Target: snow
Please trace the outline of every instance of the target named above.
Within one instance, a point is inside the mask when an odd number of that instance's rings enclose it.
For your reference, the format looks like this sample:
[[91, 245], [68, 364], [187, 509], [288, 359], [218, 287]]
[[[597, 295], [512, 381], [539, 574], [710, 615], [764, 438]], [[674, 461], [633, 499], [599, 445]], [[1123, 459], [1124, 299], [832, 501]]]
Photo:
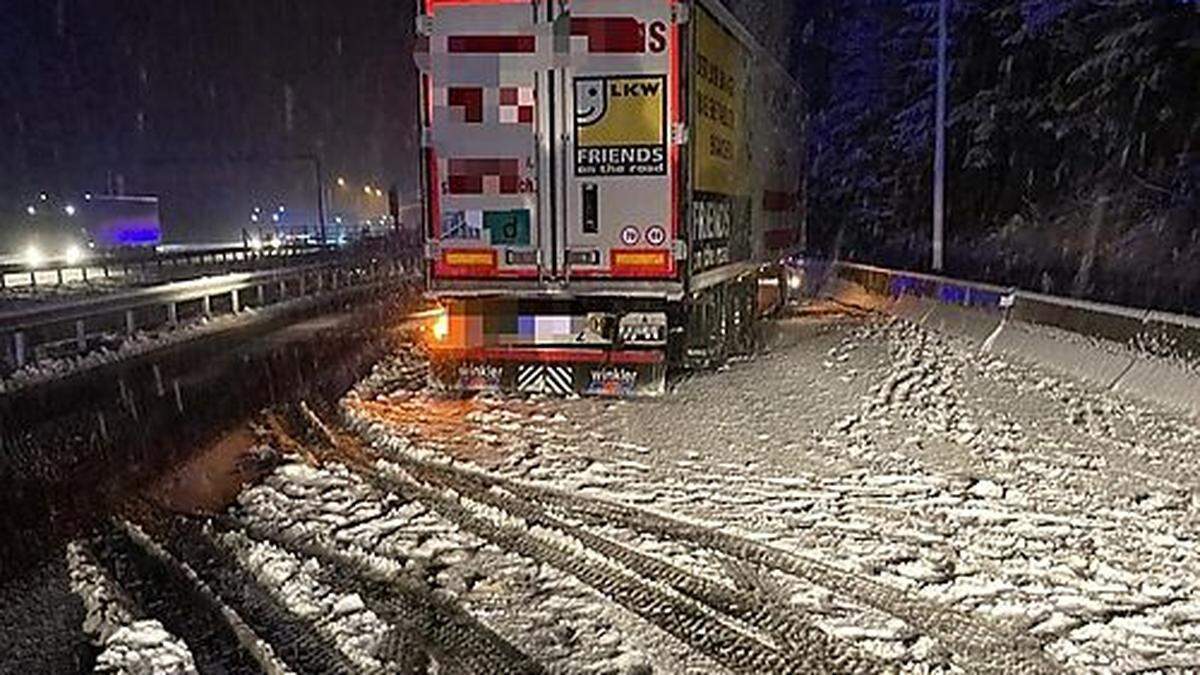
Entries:
[[196, 673], [197, 669], [190, 651], [184, 642], [167, 631], [158, 620], [150, 619], [137, 620], [134, 606], [122, 590], [94, 561], [83, 545], [74, 541], [67, 548], [67, 562], [72, 589], [83, 601], [86, 612], [83, 629], [99, 649], [95, 672], [134, 675], [167, 673], [174, 675]]
[[[722, 373], [692, 377], [668, 398], [618, 406], [596, 401], [537, 401], [523, 424], [511, 424], [519, 403], [488, 399], [473, 416], [510, 459], [485, 469], [591, 496], [660, 510], [867, 574], [941, 604], [1017, 626], [1048, 640], [1051, 653], [1068, 667], [1086, 669], [1121, 664], [1152, 668], [1163, 657], [1200, 659], [1195, 608], [1170, 615], [1171, 608], [1200, 600], [1199, 563], [1191, 536], [1197, 517], [1194, 463], [1188, 459], [1200, 436], [1193, 420], [998, 355], [980, 353], [976, 344], [899, 320], [847, 324], [781, 347], [765, 356]], [[793, 604], [819, 616], [827, 630], [852, 639], [906, 671], [920, 672], [943, 662], [928, 640], [896, 640], [880, 615], [786, 578], [779, 583]], [[728, 578], [720, 563], [618, 529], [608, 535], [713, 579]], [[377, 443], [414, 456], [437, 457], [428, 440], [410, 429], [393, 429], [363, 414]], [[452, 438], [436, 441], [453, 452]]]
[[168, 633], [157, 620], [135, 622], [116, 631], [103, 642], [103, 650], [97, 659], [94, 672], [133, 675], [177, 675], [197, 673], [197, 668], [186, 645]]
[[[1055, 661], [1073, 670], [1129, 670], [1200, 661], [1200, 559], [1194, 534], [1200, 521], [1200, 471], [1190, 459], [1200, 438], [1196, 420], [991, 353], [981, 353], [975, 343], [901, 321], [867, 319], [789, 333], [786, 321], [770, 353], [720, 372], [692, 377], [663, 399], [617, 404], [603, 401], [491, 397], [449, 401], [393, 384], [415, 373], [411, 363], [383, 364], [359, 391], [388, 391], [344, 400], [343, 417], [383, 456], [414, 458], [639, 507], [770, 546], [878, 582], [931, 604], [1038, 638]], [[489, 544], [422, 502], [369, 487], [356, 472], [334, 462], [321, 467], [287, 464], [241, 495], [230, 515], [257, 534], [221, 537], [248, 569], [295, 613], [309, 617], [359, 666], [386, 666], [378, 654], [387, 629], [360, 594], [330, 588], [320, 576], [324, 565], [298, 551], [304, 545], [359, 564], [384, 579], [405, 575], [452, 601], [553, 672], [722, 672], [714, 662], [560, 570]], [[926, 633], [841, 588], [826, 588], [780, 572], [742, 569], [706, 548], [609, 525], [587, 524], [585, 529], [722, 585], [737, 586], [749, 578], [773, 599], [902, 672], [954, 672], [941, 636]], [[600, 568], [622, 571], [622, 566], [563, 533], [448, 490], [441, 493], [480, 521], [581, 556]], [[403, 482], [412, 479], [401, 464], [384, 459], [375, 463], [374, 473]], [[673, 593], [663, 580], [647, 579], [646, 584]]]
[[365, 608], [362, 598], [355, 594], [340, 594], [316, 579], [322, 568], [314, 559], [304, 560], [269, 543], [252, 541], [235, 533], [220, 537], [220, 542], [234, 551], [242, 564], [286, 607], [297, 616], [311, 621], [319, 631], [327, 635], [354, 664], [365, 671], [379, 671], [385, 667], [379, 656], [389, 626]]

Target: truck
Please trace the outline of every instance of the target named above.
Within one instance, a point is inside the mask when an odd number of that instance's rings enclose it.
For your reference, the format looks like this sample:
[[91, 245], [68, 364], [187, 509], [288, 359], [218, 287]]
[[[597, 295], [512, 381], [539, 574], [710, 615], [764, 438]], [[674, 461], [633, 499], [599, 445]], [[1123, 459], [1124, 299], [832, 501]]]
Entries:
[[431, 379], [442, 387], [468, 391], [499, 390], [557, 395], [652, 396], [664, 393], [669, 369], [719, 363], [753, 347], [760, 315], [760, 288], [765, 280], [779, 281], [777, 264], [804, 247], [806, 234], [806, 107], [803, 89], [723, 5], [713, 0], [421, 0], [416, 25], [421, 104], [421, 163], [427, 294], [445, 309], [430, 333]]
[[87, 239], [88, 246], [100, 250], [151, 247], [161, 244], [163, 239], [158, 198], [153, 196], [130, 196], [96, 195], [83, 202], [78, 210], [79, 235]]

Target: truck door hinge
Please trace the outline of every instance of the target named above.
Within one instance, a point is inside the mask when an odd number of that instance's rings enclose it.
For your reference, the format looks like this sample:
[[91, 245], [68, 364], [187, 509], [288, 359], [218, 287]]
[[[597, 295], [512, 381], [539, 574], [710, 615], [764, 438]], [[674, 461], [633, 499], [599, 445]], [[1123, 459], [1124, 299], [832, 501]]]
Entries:
[[686, 124], [682, 123], [674, 123], [672, 127], [672, 144], [682, 146], [688, 144], [688, 128]]
[[690, 20], [690, 5], [682, 3], [674, 3], [672, 6], [672, 22], [676, 25], [686, 25]]
[[415, 29], [416, 35], [423, 37], [432, 37], [434, 30], [434, 17], [430, 15], [418, 15], [415, 19]]

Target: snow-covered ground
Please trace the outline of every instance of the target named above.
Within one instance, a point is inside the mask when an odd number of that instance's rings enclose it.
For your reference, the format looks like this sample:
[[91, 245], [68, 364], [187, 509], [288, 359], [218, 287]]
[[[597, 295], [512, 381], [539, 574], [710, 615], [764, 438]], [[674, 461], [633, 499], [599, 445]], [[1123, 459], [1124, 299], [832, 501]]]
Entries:
[[[758, 359], [684, 382], [672, 396], [656, 401], [477, 401], [470, 410], [455, 409], [461, 428], [445, 427], [438, 408], [460, 404], [389, 399], [351, 407], [352, 414], [382, 422], [381, 431], [416, 439], [415, 446], [467, 458], [499, 474], [683, 517], [839, 566], [928, 600], [1033, 636], [1059, 664], [1079, 670], [1121, 670], [1200, 663], [1200, 581], [1196, 545], [1200, 491], [1192, 456], [1200, 443], [1200, 427], [1194, 421], [980, 352], [969, 343], [903, 322], [875, 321], [818, 325], [799, 320], [784, 328], [792, 343]], [[824, 628], [903, 668], [918, 670], [939, 663], [939, 652], [896, 617], [856, 610], [834, 594], [780, 579], [797, 610], [816, 617]], [[720, 565], [702, 560], [708, 552], [662, 542], [633, 540], [642, 550], [720, 580]]]
[[[1200, 668], [1200, 481], [1192, 458], [1200, 443], [1200, 423], [1186, 417], [986, 353], [969, 342], [901, 321], [859, 316], [785, 319], [769, 353], [718, 372], [690, 376], [662, 400], [440, 398], [420, 389], [421, 358], [399, 354], [343, 402], [341, 419], [314, 426], [308, 440], [326, 464], [289, 463], [246, 492], [210, 536], [246, 575], [363, 671], [525, 672], [527, 659], [560, 673], [861, 672], [1119, 672]], [[115, 590], [86, 590], [89, 630], [107, 649], [101, 663], [162, 657], [186, 671], [190, 648], [157, 626], [135, 623]]]

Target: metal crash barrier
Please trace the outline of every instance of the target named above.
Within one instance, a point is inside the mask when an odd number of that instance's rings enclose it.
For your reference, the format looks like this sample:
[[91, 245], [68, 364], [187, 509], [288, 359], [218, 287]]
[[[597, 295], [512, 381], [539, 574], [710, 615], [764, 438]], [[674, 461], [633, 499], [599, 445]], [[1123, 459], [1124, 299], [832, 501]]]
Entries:
[[845, 262], [828, 263], [821, 294], [837, 300], [883, 311], [973, 339], [985, 350], [1015, 355], [1101, 385], [1110, 390], [1126, 391], [1200, 415], [1200, 318], [1054, 296], [951, 278]]

